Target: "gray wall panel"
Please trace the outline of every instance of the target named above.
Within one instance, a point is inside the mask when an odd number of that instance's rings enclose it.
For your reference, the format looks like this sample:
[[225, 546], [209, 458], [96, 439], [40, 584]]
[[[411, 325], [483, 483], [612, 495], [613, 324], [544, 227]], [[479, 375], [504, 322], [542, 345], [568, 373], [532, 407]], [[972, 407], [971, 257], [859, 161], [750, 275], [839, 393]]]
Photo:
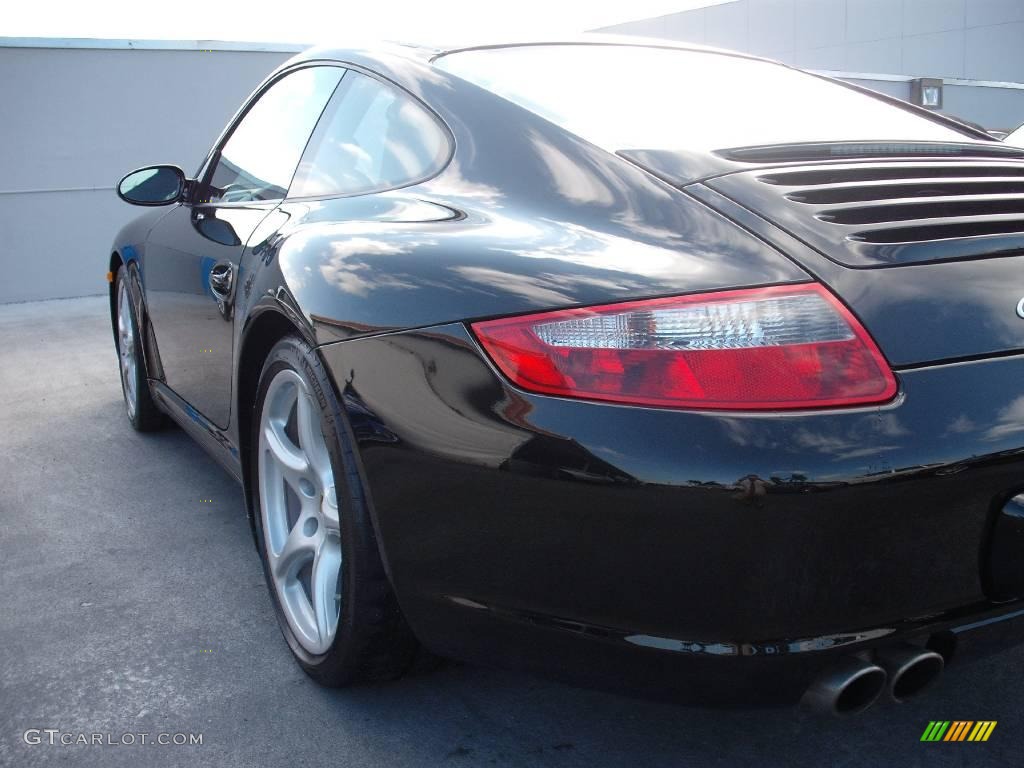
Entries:
[[986, 25], [1001, 24], [1016, 21], [1024, 21], [1024, 2], [1020, 0], [968, 0], [966, 7], [966, 26], [971, 27]]
[[903, 40], [903, 75], [951, 78], [962, 78], [966, 76], [964, 70], [965, 30], [961, 29], [906, 37]]
[[727, 3], [722, 5], [712, 6], [705, 9], [705, 41], [708, 45], [745, 51], [748, 47], [748, 28], [747, 3]]
[[859, 42], [901, 37], [902, 0], [847, 0], [846, 9], [846, 40], [850, 42]]
[[[222, 128], [247, 95], [275, 67], [291, 54], [276, 52], [75, 48], [0, 47], [0, 104], [4, 104], [0, 135], [0, 232], [5, 233], [0, 246], [0, 269], [7, 279], [0, 281], [0, 302], [83, 295], [102, 291], [110, 245], [119, 227], [141, 210], [118, 201], [112, 188], [126, 171], [153, 162], [172, 162], [193, 173]], [[69, 188], [94, 188], [99, 191], [57, 192]]]
[[705, 40], [705, 13], [703, 8], [692, 11], [679, 13], [663, 17], [664, 24], [659, 34], [670, 39], [703, 44]]
[[902, 29], [903, 35], [907, 36], [953, 30], [963, 29], [965, 16], [965, 0], [903, 0], [902, 17], [903, 24]]
[[749, 0], [749, 50], [754, 53], [769, 56], [782, 52], [793, 51], [795, 47], [795, 0]]
[[843, 70], [850, 72], [901, 72], [903, 64], [903, 46], [899, 39], [891, 38], [863, 42], [851, 43], [846, 46]]
[[822, 48], [841, 44], [845, 42], [845, 29], [846, 9], [845, 0], [801, 0], [796, 9], [796, 46], [799, 54], [800, 49]]
[[675, 39], [681, 39], [670, 33], [666, 29], [664, 19], [667, 17], [659, 17], [651, 19], [647, 19], [631, 22], [626, 22], [616, 26], [615, 34], [628, 35], [634, 35], [652, 37], [669, 37]]
[[[1014, 81], [1024, 80], [1020, 75], [1024, 73], [1024, 22], [1016, 22], [1002, 25], [971, 28], [966, 31], [965, 77], [992, 80], [1009, 80], [1008, 73], [1017, 72], [1018, 76]], [[1024, 0], [1019, 0], [1023, 6]]]
[[795, 57], [797, 67], [808, 69], [833, 70], [844, 70], [846, 50], [844, 45], [808, 49], [797, 49]]
[[111, 242], [119, 226], [132, 215], [132, 210], [118, 199], [112, 189], [86, 192], [55, 192], [20, 195], [0, 195], [0, 230], [5, 234], [0, 249], [0, 269], [7, 279], [0, 280], [0, 303], [41, 299], [70, 297], [101, 293], [108, 288], [104, 277], [108, 267]]
[[909, 100], [910, 96], [910, 87], [908, 82], [880, 80], [875, 80], [856, 78], [848, 78], [849, 82], [904, 100]]

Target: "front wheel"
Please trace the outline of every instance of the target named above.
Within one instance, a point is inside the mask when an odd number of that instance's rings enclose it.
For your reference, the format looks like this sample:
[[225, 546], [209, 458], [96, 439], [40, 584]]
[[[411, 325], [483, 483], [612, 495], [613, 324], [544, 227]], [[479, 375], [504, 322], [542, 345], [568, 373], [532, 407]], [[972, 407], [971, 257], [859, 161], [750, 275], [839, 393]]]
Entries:
[[398, 608], [382, 564], [356, 462], [353, 443], [333, 387], [313, 349], [299, 338], [286, 337], [271, 350], [261, 373], [254, 422], [252, 469], [257, 541], [281, 629], [297, 661], [309, 675], [323, 685], [340, 686], [359, 681], [398, 677], [409, 667], [417, 646]]
[[116, 315], [117, 347], [120, 375], [125, 406], [129, 421], [136, 430], [145, 432], [157, 430], [163, 426], [163, 417], [150, 392], [139, 327], [128, 284], [128, 269], [121, 265], [116, 276]]

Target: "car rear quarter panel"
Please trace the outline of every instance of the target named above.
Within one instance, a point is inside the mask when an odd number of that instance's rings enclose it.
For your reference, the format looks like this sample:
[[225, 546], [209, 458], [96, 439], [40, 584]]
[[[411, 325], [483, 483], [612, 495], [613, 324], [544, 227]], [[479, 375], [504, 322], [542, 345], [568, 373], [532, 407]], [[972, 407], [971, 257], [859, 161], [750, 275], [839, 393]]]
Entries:
[[331, 344], [321, 349], [351, 413], [389, 569], [403, 608], [422, 639], [442, 650], [464, 653], [473, 640], [460, 635], [459, 614], [485, 609], [489, 616], [640, 634], [675, 642], [786, 650], [792, 642], [879, 628], [883, 637], [905, 623], [962, 609], [988, 607], [981, 571], [994, 511], [1024, 486], [1024, 438], [1018, 382], [1024, 374], [1024, 358], [1015, 357], [902, 372], [900, 398], [885, 407], [759, 415], [623, 407], [526, 394], [511, 387], [495, 373], [464, 326], [452, 325]]

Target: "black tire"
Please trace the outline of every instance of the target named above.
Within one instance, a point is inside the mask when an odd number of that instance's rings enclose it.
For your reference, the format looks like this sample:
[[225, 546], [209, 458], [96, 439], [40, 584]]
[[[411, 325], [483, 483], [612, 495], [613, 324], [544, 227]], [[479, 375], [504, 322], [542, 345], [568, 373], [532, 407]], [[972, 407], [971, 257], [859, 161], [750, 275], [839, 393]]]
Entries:
[[[319, 358], [309, 344], [297, 337], [287, 336], [274, 346], [263, 365], [253, 413], [250, 463], [252, 482], [253, 513], [257, 543], [268, 587], [281, 630], [295, 658], [304, 671], [319, 684], [330, 687], [341, 687], [355, 683], [394, 679], [405, 673], [413, 663], [418, 645], [400, 611], [381, 559], [360, 474], [352, 433], [330, 379]], [[318, 656], [311, 655], [298, 641], [284, 614], [271, 574], [262, 519], [259, 472], [259, 431], [268, 387], [276, 374], [286, 368], [296, 372], [304, 379], [318, 406], [321, 428], [328, 448], [338, 502], [342, 552], [342, 606], [335, 638], [327, 652]]]
[[[164, 416], [153, 399], [150, 391], [142, 338], [130, 287], [127, 268], [122, 265], [118, 270], [115, 283], [115, 344], [119, 357], [119, 371], [128, 419], [135, 430], [142, 432], [149, 432], [161, 429], [166, 423]], [[134, 376], [135, 406], [133, 411], [120, 359], [122, 343], [118, 329], [121, 318], [122, 304], [120, 300], [122, 290], [127, 291], [127, 322], [130, 329], [135, 356]]]

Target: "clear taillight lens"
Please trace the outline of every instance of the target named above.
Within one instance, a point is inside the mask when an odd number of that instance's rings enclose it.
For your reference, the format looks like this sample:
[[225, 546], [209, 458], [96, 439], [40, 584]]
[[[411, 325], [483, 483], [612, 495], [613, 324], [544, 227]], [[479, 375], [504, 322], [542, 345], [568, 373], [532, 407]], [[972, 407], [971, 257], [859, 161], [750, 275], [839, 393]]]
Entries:
[[474, 323], [472, 329], [499, 369], [518, 387], [537, 393], [641, 405], [701, 409], [758, 410], [835, 407], [885, 402], [897, 393], [896, 381], [884, 357], [857, 319], [820, 284], [804, 284], [720, 292], [557, 311]]

